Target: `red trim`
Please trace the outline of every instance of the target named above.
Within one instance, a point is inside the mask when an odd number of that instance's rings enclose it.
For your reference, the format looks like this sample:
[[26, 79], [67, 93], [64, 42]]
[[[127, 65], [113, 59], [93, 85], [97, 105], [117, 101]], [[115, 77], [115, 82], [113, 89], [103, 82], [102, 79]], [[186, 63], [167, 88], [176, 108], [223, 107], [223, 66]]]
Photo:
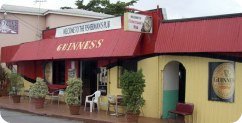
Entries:
[[71, 67], [71, 61], [70, 60], [66, 60], [65, 63], [65, 83], [68, 79], [68, 69], [72, 68]]
[[55, 38], [56, 29], [49, 29], [44, 31], [43, 32], [42, 36], [43, 38], [44, 39]]
[[49, 91], [50, 92], [52, 92], [59, 89], [64, 89], [68, 86], [66, 85], [57, 85], [51, 84], [53, 85], [48, 85]]

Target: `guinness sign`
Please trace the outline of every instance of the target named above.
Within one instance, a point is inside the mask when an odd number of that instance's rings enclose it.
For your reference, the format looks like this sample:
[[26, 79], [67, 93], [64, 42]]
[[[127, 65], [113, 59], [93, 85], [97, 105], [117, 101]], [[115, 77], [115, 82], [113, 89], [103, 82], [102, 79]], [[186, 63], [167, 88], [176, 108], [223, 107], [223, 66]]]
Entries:
[[228, 62], [212, 62], [210, 63], [209, 64], [209, 100], [219, 101], [228, 102], [234, 102], [234, 98], [235, 82], [235, 76], [234, 63]]
[[63, 51], [69, 51], [82, 50], [93, 49], [97, 49], [101, 47], [104, 40], [105, 39], [100, 39], [98, 40], [94, 40], [82, 41], [78, 42], [64, 43], [58, 45], [56, 49], [56, 51], [60, 52]]

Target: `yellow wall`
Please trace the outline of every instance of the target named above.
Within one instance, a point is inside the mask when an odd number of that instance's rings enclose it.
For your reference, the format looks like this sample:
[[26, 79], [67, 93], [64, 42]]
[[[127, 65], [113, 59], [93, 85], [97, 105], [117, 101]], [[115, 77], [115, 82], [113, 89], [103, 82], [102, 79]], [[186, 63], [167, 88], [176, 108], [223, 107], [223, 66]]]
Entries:
[[146, 86], [144, 90], [143, 96], [145, 100], [145, 104], [143, 108], [144, 116], [147, 117], [152, 117], [159, 118], [160, 116], [160, 101], [158, 101], [162, 98], [158, 95], [160, 95], [161, 89], [160, 84], [162, 84], [158, 82], [158, 70], [159, 72], [158, 65], [158, 57], [151, 57], [153, 58], [148, 58], [138, 62], [138, 69], [142, 69], [143, 73], [145, 77]]
[[[208, 62], [223, 62], [227, 60], [223, 60], [208, 58], [200, 57], [178, 56], [167, 56], [160, 56], [143, 59], [138, 62], [138, 69], [142, 69], [145, 77], [146, 83], [145, 91], [143, 94], [145, 101], [145, 105], [143, 108], [144, 116], [149, 117], [160, 118], [162, 114], [162, 101], [163, 76], [163, 72], [165, 65], [172, 61], [176, 61], [182, 63], [186, 70], [186, 97], [184, 101], [194, 103], [195, 107], [193, 115], [193, 123], [230, 123], [236, 121], [239, 117], [242, 111], [242, 100], [241, 96], [242, 90], [238, 87], [242, 87], [242, 77], [240, 71], [242, 71], [242, 63], [236, 62], [235, 67], [236, 76], [235, 85], [235, 103], [228, 103], [213, 101], [208, 101]], [[109, 73], [108, 94], [117, 95], [121, 94], [121, 89], [117, 88], [117, 83], [118, 79], [117, 77], [118, 71], [118, 67], [114, 67], [109, 69]]]
[[[112, 67], [112, 68], [108, 70], [108, 82], [107, 95], [121, 95], [121, 89], [119, 88], [117, 88], [118, 74], [118, 67], [116, 66], [117, 67]], [[101, 96], [100, 102], [100, 106], [101, 110], [106, 110], [107, 108], [107, 96]], [[112, 108], [111, 110], [113, 110]]]
[[242, 111], [242, 99], [241, 97], [242, 89], [239, 88], [242, 87], [242, 77], [240, 72], [242, 69], [242, 63], [237, 63], [236, 61], [235, 68], [236, 75], [235, 86], [235, 103], [228, 103], [213, 101], [208, 101], [208, 62], [220, 62], [225, 60], [214, 59], [208, 58], [199, 57], [179, 56], [161, 56], [157, 57], [154, 57], [141, 60], [138, 64], [138, 67], [143, 69], [143, 74], [144, 72], [146, 82], [146, 86], [144, 94], [143, 93], [146, 103], [143, 109], [145, 116], [150, 117], [154, 117], [158, 118], [163, 114], [159, 113], [162, 111], [162, 86], [163, 86], [162, 82], [163, 70], [166, 64], [172, 61], [177, 61], [183, 64], [186, 69], [186, 97], [185, 101], [188, 102], [194, 103], [195, 107], [193, 118], [193, 123], [230, 123], [236, 121], [239, 117]]
[[[145, 94], [144, 92], [143, 95], [143, 96], [146, 101], [145, 103], [146, 103], [142, 110], [143, 110], [143, 113], [141, 113], [141, 117], [143, 115], [147, 117], [159, 117], [159, 108], [157, 108], [157, 106], [159, 103], [158, 101], [157, 103], [157, 98], [160, 98], [158, 94], [160, 89], [160, 88], [153, 84], [151, 83], [158, 83], [158, 57], [154, 57], [149, 59], [143, 60], [137, 64], [139, 65], [137, 66], [143, 66], [141, 67], [137, 67], [140, 69], [142, 68], [143, 72], [143, 73], [149, 75], [145, 78], [146, 80]], [[118, 76], [118, 68], [117, 66], [110, 69], [108, 74], [109, 76], [108, 91], [108, 95], [122, 95], [121, 90], [120, 88], [117, 88]], [[108, 100], [103, 99], [106, 101]], [[103, 107], [102, 109], [104, 109]]]
[[121, 89], [119, 88], [117, 88], [118, 76], [117, 77], [118, 73], [118, 67], [117, 66], [112, 68], [109, 70], [109, 82], [108, 86], [109, 86], [108, 94], [115, 95], [121, 95]]
[[29, 90], [30, 86], [34, 84], [24, 79], [24, 90]]

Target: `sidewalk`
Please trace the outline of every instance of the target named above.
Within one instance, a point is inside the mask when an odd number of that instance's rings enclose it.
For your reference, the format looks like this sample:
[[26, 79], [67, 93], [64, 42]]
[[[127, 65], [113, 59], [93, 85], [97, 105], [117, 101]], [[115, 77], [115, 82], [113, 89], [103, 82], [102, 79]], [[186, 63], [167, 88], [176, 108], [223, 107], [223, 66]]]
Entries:
[[[106, 112], [107, 111], [101, 111], [97, 112], [97, 111], [92, 112], [86, 111], [83, 110], [83, 106], [82, 108], [81, 106], [80, 115], [70, 115], [68, 107], [66, 104], [60, 104], [58, 107], [58, 104], [54, 103], [53, 104], [47, 103], [43, 109], [35, 109], [33, 104], [31, 103], [29, 103], [28, 99], [21, 99], [21, 103], [17, 104], [14, 104], [10, 98], [10, 101], [8, 96], [6, 97], [0, 97], [0, 108], [14, 110], [22, 112], [32, 113], [40, 115], [44, 115], [46, 116], [63, 118], [72, 119], [76, 120], [83, 121], [86, 123], [128, 123], [125, 118], [124, 116], [119, 116], [119, 117], [107, 115]], [[139, 123], [168, 123], [168, 122], [169, 121], [156, 118], [152, 118], [142, 117], [142, 115], [139, 119]], [[170, 121], [169, 123], [176, 123]]]

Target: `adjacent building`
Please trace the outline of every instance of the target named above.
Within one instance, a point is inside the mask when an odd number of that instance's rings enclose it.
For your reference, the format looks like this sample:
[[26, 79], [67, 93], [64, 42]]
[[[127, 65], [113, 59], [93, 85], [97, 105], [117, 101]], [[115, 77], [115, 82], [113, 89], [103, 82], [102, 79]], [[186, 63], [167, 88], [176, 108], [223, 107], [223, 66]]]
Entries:
[[[0, 21], [2, 26], [0, 28], [0, 47], [1, 47], [20, 44], [22, 43], [29, 42], [37, 40], [42, 39], [42, 31], [50, 28], [54, 28], [66, 25], [85, 22], [89, 21], [102, 19], [104, 18], [113, 17], [110, 15], [108, 15], [100, 13], [89, 11], [77, 9], [73, 9], [53, 10], [20, 6], [8, 5], [5, 4], [1, 6], [0, 13]], [[8, 30], [5, 26], [5, 29], [3, 29], [5, 23], [8, 25], [9, 29]]]

